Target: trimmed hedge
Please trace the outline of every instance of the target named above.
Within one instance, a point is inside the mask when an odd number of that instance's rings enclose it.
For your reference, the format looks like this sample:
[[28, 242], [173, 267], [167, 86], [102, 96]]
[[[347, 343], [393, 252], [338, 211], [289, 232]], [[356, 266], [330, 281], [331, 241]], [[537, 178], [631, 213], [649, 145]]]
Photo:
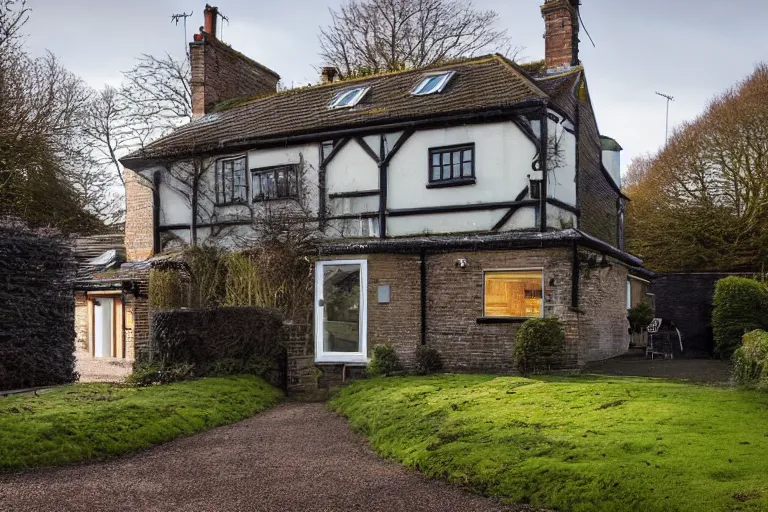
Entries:
[[282, 319], [277, 311], [263, 308], [231, 307], [216, 308], [155, 311], [152, 316], [152, 346], [155, 360], [164, 369], [177, 368], [181, 365], [193, 365], [192, 375], [197, 377], [241, 373], [257, 374], [277, 386], [285, 388], [287, 353], [282, 341]]
[[513, 357], [515, 365], [521, 373], [525, 375], [533, 373], [545, 373], [562, 364], [562, 358], [565, 346], [565, 334], [563, 326], [556, 317], [548, 318], [533, 318], [524, 322], [516, 334], [515, 343], [513, 350]]
[[745, 385], [751, 385], [756, 384], [762, 388], [768, 387], [768, 345], [768, 332], [760, 330], [755, 330], [744, 335], [742, 346], [735, 351], [733, 355], [733, 375], [734, 379], [738, 384]]
[[725, 359], [730, 358], [734, 352], [738, 348], [745, 333], [766, 327], [766, 315], [768, 311], [768, 293], [764, 284], [752, 279], [737, 277], [728, 277], [717, 282], [713, 300], [714, 304], [712, 323], [716, 354]]
[[75, 363], [74, 298], [71, 280], [74, 276], [74, 262], [70, 248], [57, 236], [30, 230], [18, 224], [0, 223], [0, 390], [27, 388], [70, 383], [76, 380]]

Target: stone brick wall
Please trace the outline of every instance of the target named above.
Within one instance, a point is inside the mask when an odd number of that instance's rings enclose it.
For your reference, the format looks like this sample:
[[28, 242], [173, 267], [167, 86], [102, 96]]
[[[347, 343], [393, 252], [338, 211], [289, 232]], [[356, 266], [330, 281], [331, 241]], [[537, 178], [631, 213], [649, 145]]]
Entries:
[[151, 183], [146, 179], [128, 168], [124, 169], [126, 195], [125, 238], [126, 256], [129, 261], [145, 260], [152, 256], [153, 250], [153, 196]]
[[[578, 308], [572, 308], [572, 250], [568, 248], [553, 249], [439, 253], [426, 255], [427, 301], [427, 320], [426, 343], [442, 352], [446, 370], [461, 372], [510, 373], [514, 371], [511, 356], [515, 334], [523, 321], [493, 324], [477, 322], [484, 314], [484, 271], [509, 269], [544, 268], [545, 316], [558, 316], [565, 326], [566, 336], [565, 367], [576, 367], [590, 361], [613, 357], [625, 353], [629, 343], [626, 313], [626, 283], [628, 272], [626, 267], [609, 258], [610, 267], [590, 269], [587, 260], [600, 261], [601, 255], [580, 248], [580, 300]], [[407, 369], [413, 366], [415, 349], [421, 342], [421, 316], [420, 259], [418, 255], [372, 254], [333, 258], [368, 260], [368, 350], [377, 344], [388, 344], [396, 350]], [[314, 340], [312, 327], [296, 327], [287, 336], [289, 347], [289, 389], [295, 391], [336, 385], [362, 375], [362, 367], [328, 364], [314, 366]], [[379, 285], [391, 285], [390, 304], [378, 304]], [[456, 261], [461, 258], [467, 261], [466, 268], [457, 268]]]
[[[378, 254], [368, 256], [368, 342], [369, 350], [377, 344], [387, 344], [396, 349], [406, 367], [412, 367], [416, 348], [421, 343], [421, 299], [420, 282], [421, 264], [419, 255], [384, 255]], [[390, 302], [386, 304], [378, 304], [378, 287], [382, 285], [390, 285]]]
[[270, 70], [223, 43], [207, 33], [201, 42], [190, 43], [192, 100], [194, 117], [199, 117], [206, 113], [217, 103], [249, 95], [274, 93], [280, 77]]
[[588, 233], [618, 248], [618, 203], [619, 195], [609, 183], [609, 178], [601, 171], [602, 161], [602, 152], [598, 129], [587, 89], [585, 99], [581, 100], [579, 106], [579, 176], [578, 189], [581, 214], [579, 221], [579, 228]]
[[[484, 315], [484, 271], [502, 269], [544, 268], [545, 294], [545, 315], [556, 316], [566, 322], [576, 314], [569, 311], [571, 293], [571, 261], [570, 252], [564, 249], [549, 249], [528, 251], [501, 251], [450, 253], [429, 256], [427, 278], [427, 343], [441, 351], [447, 370], [467, 372], [473, 371], [506, 373], [513, 371], [511, 356], [515, 334], [522, 322], [495, 324], [479, 324], [478, 319]], [[567, 347], [567, 364], [575, 366], [578, 352], [576, 332], [568, 332]], [[467, 268], [456, 268], [455, 261], [461, 257], [467, 261]]]
[[626, 284], [628, 276], [627, 268], [609, 259], [613, 266], [606, 268], [582, 269], [581, 274], [579, 310], [583, 312], [576, 320], [580, 331], [579, 356], [580, 363], [605, 359], [623, 354], [628, 350], [629, 340], [629, 323], [627, 319], [626, 298]]
[[76, 344], [76, 351], [88, 351], [88, 329], [87, 306], [87, 300], [85, 292], [75, 292], [75, 322]]
[[127, 358], [145, 361], [150, 358], [150, 311], [148, 299], [148, 278], [139, 281], [139, 291], [138, 295], [129, 294], [125, 296], [125, 301], [124, 303], [126, 318], [132, 318], [132, 325], [129, 321], [125, 327], [126, 355]]

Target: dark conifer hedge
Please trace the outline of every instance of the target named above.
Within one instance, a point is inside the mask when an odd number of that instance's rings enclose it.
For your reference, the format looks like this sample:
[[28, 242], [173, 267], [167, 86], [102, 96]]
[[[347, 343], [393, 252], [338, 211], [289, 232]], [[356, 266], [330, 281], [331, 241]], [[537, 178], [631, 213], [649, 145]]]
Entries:
[[70, 248], [60, 237], [52, 234], [32, 231], [17, 223], [0, 222], [0, 390], [17, 389], [70, 383], [76, 380], [75, 363], [74, 299], [71, 283], [74, 272], [74, 262]]

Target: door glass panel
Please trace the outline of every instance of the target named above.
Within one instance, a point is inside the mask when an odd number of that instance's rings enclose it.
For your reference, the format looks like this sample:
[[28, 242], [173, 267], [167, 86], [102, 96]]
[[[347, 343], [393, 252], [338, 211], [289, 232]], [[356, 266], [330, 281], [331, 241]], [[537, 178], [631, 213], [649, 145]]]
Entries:
[[323, 350], [327, 352], [338, 352], [353, 353], [360, 352], [360, 280], [361, 270], [359, 264], [323, 265], [323, 293], [324, 297], [323, 316]]

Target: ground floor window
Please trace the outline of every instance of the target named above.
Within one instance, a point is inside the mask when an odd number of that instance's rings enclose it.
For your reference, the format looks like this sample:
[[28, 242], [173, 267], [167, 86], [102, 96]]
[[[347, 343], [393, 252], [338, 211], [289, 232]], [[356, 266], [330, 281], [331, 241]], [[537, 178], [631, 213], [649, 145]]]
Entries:
[[526, 269], [524, 270], [508, 270], [486, 271], [484, 275], [484, 317], [531, 318], [543, 316], [543, 269]]

